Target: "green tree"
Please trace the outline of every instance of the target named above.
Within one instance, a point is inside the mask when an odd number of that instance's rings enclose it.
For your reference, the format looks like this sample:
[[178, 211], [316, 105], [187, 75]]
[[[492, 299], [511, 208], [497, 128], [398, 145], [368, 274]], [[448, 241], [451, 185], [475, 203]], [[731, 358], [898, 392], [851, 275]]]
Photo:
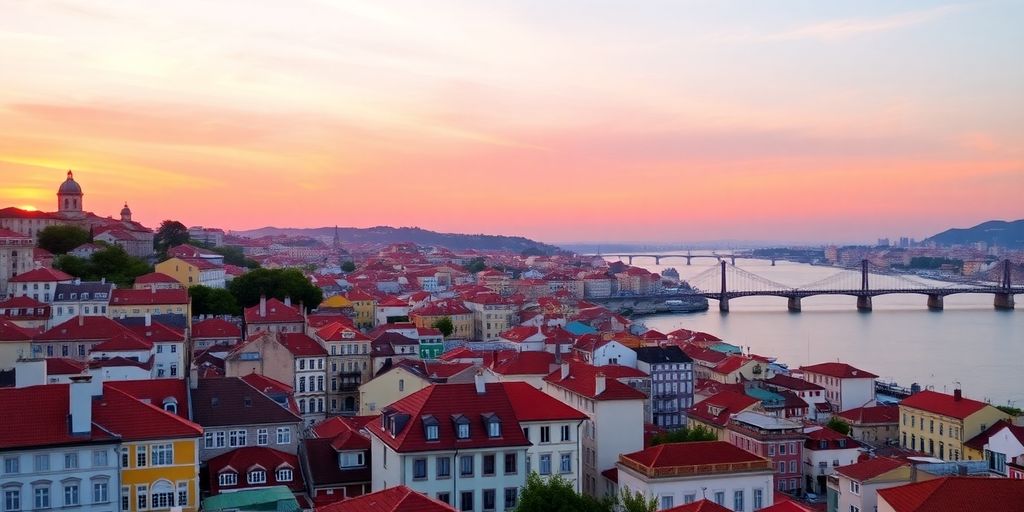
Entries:
[[207, 247], [208, 250], [224, 256], [224, 263], [241, 267], [253, 269], [260, 268], [260, 264], [256, 261], [246, 257], [243, 251], [240, 247], [230, 246], [223, 246], [219, 247]]
[[717, 440], [717, 434], [701, 424], [693, 427], [686, 427], [653, 436], [651, 440], [651, 445], [685, 442], [708, 441], [712, 441]]
[[356, 269], [356, 265], [353, 261], [349, 260], [350, 261], [345, 261], [341, 266], [341, 270], [348, 273], [352, 272]]
[[170, 220], [164, 220], [161, 224], [154, 236], [154, 245], [155, 249], [160, 255], [165, 256], [168, 249], [175, 246], [187, 243], [190, 241], [188, 230], [181, 222]]
[[826, 423], [826, 427], [844, 435], [849, 435], [851, 431], [851, 426], [846, 422], [838, 417], [834, 416]]
[[54, 263], [54, 267], [74, 276], [86, 281], [96, 281], [103, 279], [114, 283], [120, 287], [130, 287], [138, 276], [152, 272], [152, 267], [145, 261], [128, 255], [121, 247], [114, 245], [109, 245], [102, 249], [95, 252], [87, 259], [80, 258], [70, 255], [64, 255], [57, 258]]
[[189, 294], [192, 299], [192, 308], [193, 314], [200, 315], [222, 315], [226, 314], [233, 315], [237, 315], [241, 313], [241, 309], [231, 292], [225, 289], [212, 288], [200, 285], [195, 285], [188, 289]]
[[608, 499], [600, 500], [594, 498], [582, 496], [575, 491], [573, 484], [559, 475], [553, 476], [546, 480], [542, 479], [536, 472], [531, 472], [527, 477], [526, 484], [521, 491], [515, 512], [612, 512], [614, 502]]
[[71, 250], [81, 245], [90, 241], [90, 233], [80, 227], [69, 225], [56, 225], [46, 227], [38, 233], [37, 246], [56, 255], [65, 254]]
[[657, 509], [657, 498], [653, 496], [649, 497], [645, 497], [640, 491], [632, 492], [628, 487], [624, 487], [619, 496], [619, 503], [623, 512], [655, 512]]
[[282, 300], [286, 297], [290, 297], [294, 303], [302, 302], [308, 310], [317, 307], [323, 300], [322, 290], [312, 284], [308, 278], [298, 269], [272, 269], [260, 268], [249, 271], [231, 281], [227, 287], [240, 307], [249, 307], [259, 303], [260, 296], [264, 295]]
[[487, 267], [485, 263], [485, 259], [482, 257], [476, 257], [471, 260], [465, 264], [463, 266], [466, 271], [472, 273], [476, 273], [485, 270]]
[[439, 319], [432, 324], [432, 327], [438, 329], [442, 333], [445, 338], [449, 337], [454, 331], [454, 326], [452, 321], [450, 317], [446, 316]]

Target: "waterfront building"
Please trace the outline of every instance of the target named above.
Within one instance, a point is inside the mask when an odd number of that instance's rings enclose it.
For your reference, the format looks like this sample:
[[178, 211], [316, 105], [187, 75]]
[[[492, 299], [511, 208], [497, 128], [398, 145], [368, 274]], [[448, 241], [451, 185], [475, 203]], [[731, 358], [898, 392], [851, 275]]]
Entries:
[[805, 478], [804, 489], [808, 492], [825, 495], [827, 490], [827, 477], [834, 472], [835, 468], [856, 463], [862, 453], [860, 443], [849, 437], [826, 427], [811, 430], [807, 433], [803, 448], [803, 459], [802, 470]]
[[851, 437], [861, 442], [874, 446], [881, 446], [899, 443], [899, 407], [895, 405], [879, 405], [856, 408], [841, 412], [837, 416], [851, 426]]
[[919, 451], [944, 460], [983, 460], [983, 453], [966, 446], [965, 442], [982, 433], [999, 420], [1010, 418], [1009, 414], [1003, 412], [991, 405], [963, 397], [960, 389], [956, 389], [952, 395], [927, 390], [916, 393], [900, 402], [900, 443], [902, 447]]
[[825, 399], [832, 407], [833, 412], [840, 412], [854, 408], [875, 405], [875, 380], [878, 376], [872, 373], [858, 369], [846, 363], [830, 362], [807, 366], [799, 368], [804, 380], [825, 388]]
[[884, 457], [880, 457], [838, 467], [827, 479], [827, 512], [870, 511], [877, 510], [878, 490], [899, 486], [910, 482], [912, 477], [912, 468], [910, 463], [904, 460]]

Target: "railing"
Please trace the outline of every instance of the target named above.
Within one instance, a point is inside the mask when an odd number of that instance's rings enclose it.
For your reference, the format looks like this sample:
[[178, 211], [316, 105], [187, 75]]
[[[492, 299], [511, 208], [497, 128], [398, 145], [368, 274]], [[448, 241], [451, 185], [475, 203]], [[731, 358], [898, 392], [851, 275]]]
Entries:
[[677, 466], [658, 468], [651, 468], [620, 454], [619, 463], [626, 467], [651, 478], [666, 478], [713, 474], [766, 470], [771, 471], [773, 468], [770, 460], [761, 460], [735, 463]]

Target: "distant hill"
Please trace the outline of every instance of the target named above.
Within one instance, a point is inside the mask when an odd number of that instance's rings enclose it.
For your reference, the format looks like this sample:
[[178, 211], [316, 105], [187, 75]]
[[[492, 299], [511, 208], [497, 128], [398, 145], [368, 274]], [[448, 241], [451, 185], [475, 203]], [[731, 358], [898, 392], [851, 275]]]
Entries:
[[956, 228], [947, 230], [928, 238], [923, 242], [933, 242], [939, 245], [947, 246], [952, 245], [967, 245], [979, 242], [984, 242], [990, 245], [997, 245], [1013, 249], [1024, 249], [1024, 219], [1009, 222], [995, 220], [985, 222], [970, 228]]
[[[380, 226], [368, 228], [337, 227], [341, 241], [349, 243], [388, 244], [393, 243], [410, 242], [425, 246], [438, 246], [456, 250], [465, 250], [470, 249], [494, 251], [498, 250], [511, 251], [518, 253], [530, 249], [547, 254], [553, 254], [560, 251], [559, 247], [539, 242], [523, 237], [477, 234], [440, 233], [419, 228]], [[246, 231], [233, 231], [232, 234], [248, 237], [276, 236], [280, 235], [303, 236], [318, 238], [330, 238], [334, 236], [335, 227], [309, 228], [287, 228], [265, 227]]]

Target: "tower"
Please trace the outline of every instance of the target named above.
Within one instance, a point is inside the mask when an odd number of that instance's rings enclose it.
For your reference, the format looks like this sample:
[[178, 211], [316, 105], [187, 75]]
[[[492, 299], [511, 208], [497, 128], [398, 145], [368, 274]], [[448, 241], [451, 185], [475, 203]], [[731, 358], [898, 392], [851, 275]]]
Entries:
[[127, 202], [125, 202], [124, 206], [121, 211], [120, 214], [122, 222], [131, 222], [132, 218], [131, 217], [132, 213], [127, 204]]
[[72, 171], [68, 170], [66, 181], [61, 184], [57, 193], [58, 201], [58, 213], [64, 216], [81, 216], [83, 209], [83, 203], [82, 199], [84, 195], [80, 186], [74, 179]]

